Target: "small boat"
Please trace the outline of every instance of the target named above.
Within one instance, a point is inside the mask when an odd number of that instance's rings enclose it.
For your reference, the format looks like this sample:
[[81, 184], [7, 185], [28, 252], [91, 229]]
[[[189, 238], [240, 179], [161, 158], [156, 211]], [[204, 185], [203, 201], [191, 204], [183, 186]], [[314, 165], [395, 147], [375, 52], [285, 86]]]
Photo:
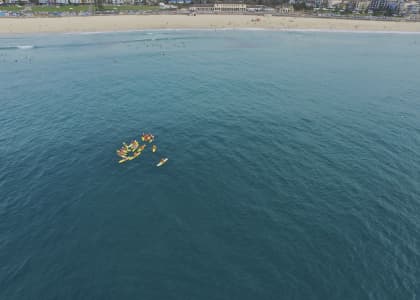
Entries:
[[152, 146], [152, 151], [153, 153], [157, 151], [157, 146], [155, 145]]
[[162, 158], [156, 166], [159, 167], [166, 163], [168, 160], [168, 158], [163, 158], [163, 160]]

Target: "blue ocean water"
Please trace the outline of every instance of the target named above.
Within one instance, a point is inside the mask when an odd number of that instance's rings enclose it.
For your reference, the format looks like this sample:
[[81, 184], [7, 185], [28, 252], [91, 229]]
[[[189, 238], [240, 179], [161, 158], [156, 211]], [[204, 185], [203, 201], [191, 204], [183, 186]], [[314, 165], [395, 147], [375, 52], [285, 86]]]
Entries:
[[[247, 31], [191, 31], [186, 30], [66, 35], [0, 36], [0, 299], [405, 299], [419, 299], [420, 290], [420, 35], [355, 33]], [[155, 133], [158, 153], [146, 152], [138, 159], [119, 166], [115, 150], [124, 142], [139, 137], [142, 131]], [[159, 169], [154, 166], [160, 157], [169, 157], [168, 163]]]

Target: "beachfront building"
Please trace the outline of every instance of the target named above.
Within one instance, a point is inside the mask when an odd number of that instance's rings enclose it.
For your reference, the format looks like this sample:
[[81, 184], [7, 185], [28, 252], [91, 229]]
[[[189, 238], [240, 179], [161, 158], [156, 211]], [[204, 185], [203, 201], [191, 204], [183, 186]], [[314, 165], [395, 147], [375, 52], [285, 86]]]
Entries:
[[245, 12], [246, 10], [246, 4], [240, 3], [215, 3], [214, 6], [214, 11], [219, 12]]
[[195, 5], [190, 7], [189, 9], [191, 12], [198, 13], [209, 13], [213, 12], [214, 8], [214, 6], [210, 6], [205, 4], [195, 4]]
[[212, 6], [206, 5], [195, 5], [191, 7], [190, 6], [190, 11], [200, 13], [237, 13], [246, 12], [247, 8], [246, 4], [240, 3], [216, 3]]
[[193, 2], [190, 0], [169, 0], [168, 3], [171, 4], [190, 4]]
[[331, 9], [335, 9], [339, 7], [342, 1], [340, 0], [329, 0], [328, 3], [327, 7]]
[[[135, 5], [136, 3], [136, 1], [134, 0], [104, 0], [105, 5], [106, 4], [115, 5]], [[94, 4], [94, 0], [80, 0], [83, 1], [92, 1]]]
[[343, 0], [329, 0], [328, 3], [327, 7], [331, 9], [338, 10], [345, 10], [347, 6], [347, 1]]
[[410, 1], [403, 3], [401, 6], [401, 13], [404, 15], [415, 15], [420, 14], [420, 1]]
[[[75, 5], [83, 4], [85, 3], [81, 1], [83, 0], [54, 0], [53, 4], [51, 0], [49, 2], [49, 4], [62, 5], [70, 5], [74, 4]], [[41, 0], [40, 3], [41, 5]]]
[[403, 5], [403, 4], [402, 0], [390, 0], [388, 1], [387, 2], [386, 9], [394, 13], [399, 13], [401, 8]]
[[370, 6], [369, 5], [369, 10], [374, 11], [382, 11], [386, 9], [387, 5], [387, 0], [372, 0]]
[[265, 7], [264, 5], [247, 5], [247, 9], [245, 9], [249, 12], [263, 12]]
[[304, 1], [306, 7], [308, 8], [312, 8], [316, 7], [316, 5], [315, 0], [308, 0]]
[[280, 14], [281, 14], [285, 15], [294, 13], [294, 9], [293, 5], [283, 4], [285, 5], [283, 5], [276, 7], [277, 12]]
[[5, 0], [4, 3], [9, 4], [29, 4], [29, 0], [22, 0], [24, 1], [18, 0]]
[[357, 0], [355, 6], [355, 10], [359, 12], [364, 12], [369, 8], [371, 1], [367, 0]]
[[67, 5], [76, 4], [76, 5], [80, 4], [84, 4], [85, 3], [81, 1], [83, 0], [38, 0], [38, 4], [43, 5], [47, 5], [45, 4], [52, 5]]

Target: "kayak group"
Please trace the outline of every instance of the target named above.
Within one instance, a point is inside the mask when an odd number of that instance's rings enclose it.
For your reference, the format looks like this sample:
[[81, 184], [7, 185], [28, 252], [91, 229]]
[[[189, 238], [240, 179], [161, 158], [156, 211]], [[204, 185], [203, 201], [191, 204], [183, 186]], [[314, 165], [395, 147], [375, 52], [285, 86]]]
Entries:
[[141, 153], [144, 148], [145, 145], [139, 146], [139, 144], [137, 140], [133, 140], [128, 146], [125, 142], [122, 147], [116, 151], [118, 156], [122, 159], [118, 162], [121, 163], [137, 158]]
[[154, 135], [150, 134], [147, 134], [143, 133], [141, 137], [141, 140], [145, 142], [149, 142], [150, 143], [154, 141]]
[[[120, 164], [134, 159], [141, 155], [143, 150], [146, 148], [146, 144], [144, 144], [140, 146], [139, 142], [136, 140], [134, 140], [129, 144], [128, 145], [124, 142], [121, 148], [117, 150], [116, 151], [117, 155], [121, 158], [119, 161]], [[140, 139], [144, 142], [152, 143], [155, 139], [154, 135], [150, 134], [147, 134], [143, 133]], [[166, 163], [168, 160], [168, 158], [163, 158], [162, 157], [156, 166], [159, 167]], [[152, 151], [154, 154], [157, 150], [157, 146], [156, 145], [152, 145]]]

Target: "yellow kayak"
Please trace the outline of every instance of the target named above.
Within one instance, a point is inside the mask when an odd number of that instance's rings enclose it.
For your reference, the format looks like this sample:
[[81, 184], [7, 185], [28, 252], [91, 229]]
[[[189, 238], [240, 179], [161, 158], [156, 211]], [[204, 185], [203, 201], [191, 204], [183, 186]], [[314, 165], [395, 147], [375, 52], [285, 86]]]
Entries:
[[118, 163], [120, 164], [125, 162], [129, 160], [128, 158], [125, 158], [121, 159]]
[[139, 144], [136, 140], [132, 141], [128, 146], [128, 150], [130, 151], [134, 151], [138, 148]]
[[123, 152], [118, 150], [116, 151], [118, 156], [122, 158], [124, 158], [125, 157], [127, 153], [125, 152]]

